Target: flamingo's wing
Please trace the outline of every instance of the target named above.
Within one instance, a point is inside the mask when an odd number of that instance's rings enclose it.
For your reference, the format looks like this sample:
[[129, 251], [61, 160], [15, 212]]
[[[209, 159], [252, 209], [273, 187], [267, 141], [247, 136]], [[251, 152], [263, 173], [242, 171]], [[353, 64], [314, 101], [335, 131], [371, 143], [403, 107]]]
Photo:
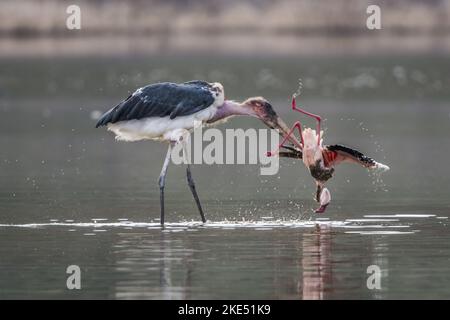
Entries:
[[346, 162], [355, 163], [359, 164], [367, 168], [378, 168], [380, 164], [373, 159], [354, 149], [341, 145], [335, 144], [337, 145], [333, 145], [325, 146], [324, 151], [324, 159], [328, 160], [329, 164], [333, 166], [342, 162]]
[[302, 159], [302, 151], [299, 149], [293, 146], [289, 146], [283, 145], [281, 147], [290, 151], [282, 151], [278, 152], [278, 156], [281, 157], [293, 158], [298, 159]]

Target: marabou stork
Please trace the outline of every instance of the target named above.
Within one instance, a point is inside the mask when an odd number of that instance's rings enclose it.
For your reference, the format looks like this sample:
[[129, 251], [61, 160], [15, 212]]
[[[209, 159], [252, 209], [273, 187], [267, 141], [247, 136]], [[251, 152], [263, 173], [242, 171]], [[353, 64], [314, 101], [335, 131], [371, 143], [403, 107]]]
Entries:
[[[186, 146], [185, 142], [189, 133], [199, 122], [203, 124], [212, 124], [236, 115], [244, 115], [258, 118], [272, 129], [278, 129], [281, 135], [285, 135], [290, 130], [287, 126], [274, 111], [270, 103], [262, 97], [256, 97], [250, 98], [241, 103], [224, 99], [224, 87], [219, 83], [210, 83], [203, 81], [195, 80], [179, 84], [166, 82], [153, 84], [138, 89], [126, 99], [102, 115], [98, 121], [95, 127], [107, 126], [108, 130], [114, 132], [117, 140], [131, 141], [144, 140], [156, 140], [168, 142], [169, 146], [158, 181], [160, 192], [160, 224], [164, 225], [164, 194], [165, 180], [173, 146], [178, 143], [182, 143], [183, 151], [186, 155]], [[202, 221], [207, 222], [196, 190], [189, 163], [187, 165], [186, 171], [188, 184], [192, 193], [201, 216]], [[289, 140], [298, 145], [296, 138], [289, 136]]]

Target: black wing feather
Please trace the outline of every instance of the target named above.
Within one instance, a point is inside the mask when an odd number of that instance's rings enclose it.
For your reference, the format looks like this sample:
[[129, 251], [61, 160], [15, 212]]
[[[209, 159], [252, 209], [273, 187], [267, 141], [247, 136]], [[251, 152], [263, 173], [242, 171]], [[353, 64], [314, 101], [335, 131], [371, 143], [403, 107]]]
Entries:
[[173, 119], [179, 116], [185, 116], [193, 114], [202, 110], [210, 106], [214, 103], [215, 99], [211, 90], [212, 86], [208, 83], [203, 81], [195, 80], [180, 84], [172, 83], [160, 83], [149, 85], [138, 90], [116, 106], [101, 116], [96, 125], [98, 127], [117, 122], [129, 120], [135, 120], [152, 117], [164, 117], [168, 116]]
[[329, 150], [332, 151], [342, 152], [347, 154], [362, 163], [369, 166], [373, 166], [376, 164], [375, 160], [354, 149], [341, 145], [337, 144], [335, 145], [330, 145], [325, 147]]
[[302, 151], [299, 149], [292, 146], [282, 145], [281, 147], [291, 151], [285, 152], [279, 152], [279, 156], [282, 157], [288, 157], [293, 158], [302, 159]]

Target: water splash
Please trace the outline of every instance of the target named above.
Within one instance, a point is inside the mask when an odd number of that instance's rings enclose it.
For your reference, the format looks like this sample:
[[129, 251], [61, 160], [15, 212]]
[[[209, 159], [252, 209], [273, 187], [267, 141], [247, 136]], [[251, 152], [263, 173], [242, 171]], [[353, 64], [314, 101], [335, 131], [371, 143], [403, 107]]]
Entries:
[[389, 191], [386, 184], [383, 180], [382, 176], [385, 171], [376, 169], [374, 170], [369, 168], [368, 173], [368, 174], [372, 181], [373, 191], [376, 192], [382, 191], [383, 192], [387, 192]]
[[[376, 192], [380, 191], [387, 192], [389, 191], [386, 184], [382, 178], [382, 174], [387, 171], [384, 164], [379, 169], [375, 169], [368, 170], [369, 176], [371, 178], [373, 187], [374, 187], [373, 191]], [[381, 145], [379, 141], [376, 139], [374, 134], [369, 132], [369, 128], [365, 127], [364, 122], [359, 122], [357, 126], [361, 131], [364, 135], [369, 137], [371, 141], [375, 146], [375, 154], [379, 155], [384, 161], [386, 158], [384, 154], [383, 155], [384, 150]], [[355, 120], [353, 119], [346, 119], [349, 120]]]
[[296, 91], [294, 92], [293, 97], [295, 98], [299, 97], [302, 93], [303, 86], [303, 82], [302, 78], [299, 78], [298, 81], [298, 86]]
[[176, 222], [169, 222], [162, 228], [158, 220], [160, 219], [155, 219], [149, 222], [135, 222], [123, 219], [118, 219], [114, 222], [110, 222], [103, 218], [95, 218], [88, 222], [69, 222], [65, 221], [57, 222], [14, 224], [0, 224], [0, 228], [12, 228], [42, 230], [49, 228], [62, 228], [67, 231], [73, 232], [77, 232], [82, 235], [91, 237], [109, 233], [114, 230], [145, 230], [157, 230], [165, 233], [178, 232], [200, 231], [205, 229], [222, 230], [249, 229], [257, 231], [262, 231], [286, 229], [310, 229], [319, 226], [327, 226], [348, 234], [371, 235], [395, 235], [416, 233], [422, 231], [412, 228], [414, 224], [410, 219], [423, 218], [428, 218], [435, 219], [448, 217], [438, 216], [431, 214], [368, 214], [362, 218], [354, 219], [333, 220], [328, 217], [321, 217], [312, 215], [307, 218], [295, 219], [276, 219], [274, 215], [267, 215], [256, 220], [242, 218], [242, 219], [202, 222], [191, 220]]
[[[171, 229], [204, 228], [249, 228], [253, 229], [258, 228], [307, 228], [322, 224], [329, 225], [335, 227], [342, 227], [350, 223], [345, 221], [315, 220], [276, 220], [272, 219], [262, 220], [247, 220], [243, 217], [242, 220], [233, 220], [213, 221], [204, 223], [196, 221], [169, 222], [165, 224], [164, 229], [170, 230]], [[61, 227], [80, 228], [94, 228], [92, 230], [105, 232], [109, 228], [120, 228], [131, 229], [136, 228], [161, 229], [160, 223], [155, 221], [149, 222], [118, 221], [120, 222], [60, 222], [38, 223], [14, 224], [0, 224], [0, 227], [27, 228], [34, 229], [38, 229], [50, 227]]]

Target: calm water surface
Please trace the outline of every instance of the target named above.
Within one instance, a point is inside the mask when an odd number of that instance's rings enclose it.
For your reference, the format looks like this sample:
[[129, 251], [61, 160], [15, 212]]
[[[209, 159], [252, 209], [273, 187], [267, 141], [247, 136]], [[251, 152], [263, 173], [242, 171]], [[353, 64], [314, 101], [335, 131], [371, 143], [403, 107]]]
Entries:
[[[446, 160], [450, 157], [449, 59], [443, 57], [335, 58], [247, 60], [229, 58], [214, 62], [192, 58], [188, 65], [178, 58], [123, 60], [109, 59], [0, 60], [0, 299], [10, 298], [227, 299], [311, 299], [450, 298], [450, 231], [448, 217], [450, 213], [450, 170]], [[301, 116], [289, 112], [289, 96], [296, 91], [299, 76], [303, 81], [301, 101], [306, 108], [325, 117], [325, 143], [343, 143], [357, 148], [392, 168], [381, 177], [370, 175], [359, 167], [342, 165], [329, 185], [334, 200], [325, 215], [314, 215], [314, 184], [301, 163], [291, 160], [281, 159], [279, 174], [272, 176], [259, 176], [259, 165], [194, 165], [193, 172], [209, 222], [201, 224], [181, 167], [171, 166], [168, 173], [166, 200], [168, 224], [164, 230], [159, 227], [159, 191], [156, 183], [165, 153], [165, 146], [154, 142], [120, 143], [104, 130], [94, 128], [93, 111], [104, 111], [140, 85], [163, 80], [178, 81], [197, 78], [224, 82], [227, 97], [239, 99], [260, 94], [270, 99], [281, 116], [290, 124]], [[77, 264], [82, 270], [82, 290], [66, 290], [66, 267]], [[381, 290], [369, 290], [366, 285], [369, 265], [378, 265], [382, 273]], [[218, 128], [263, 128], [256, 119], [237, 118]]]

